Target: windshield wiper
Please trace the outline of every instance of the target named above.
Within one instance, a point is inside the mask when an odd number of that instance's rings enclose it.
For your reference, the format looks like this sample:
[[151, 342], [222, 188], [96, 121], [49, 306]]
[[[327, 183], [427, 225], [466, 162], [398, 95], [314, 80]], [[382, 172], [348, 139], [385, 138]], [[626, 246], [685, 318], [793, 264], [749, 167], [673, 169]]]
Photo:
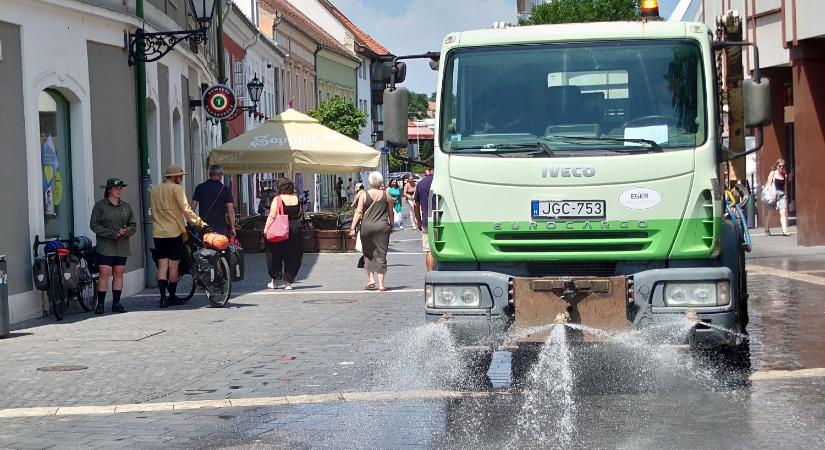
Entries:
[[552, 149], [543, 142], [539, 141], [534, 142], [514, 143], [489, 144], [470, 146], [453, 147], [453, 150], [457, 151], [466, 150], [479, 150], [480, 153], [489, 153], [501, 156], [501, 154], [512, 153], [518, 150], [533, 150], [537, 149], [548, 155], [550, 157], [556, 157], [556, 155]]
[[[602, 137], [577, 136], [557, 135], [551, 135], [548, 137], [576, 140], [600, 141], [615, 142], [624, 142], [644, 144], [648, 146], [647, 150], [658, 153], [660, 153], [664, 151], [655, 141], [641, 138], [632, 138]], [[637, 152], [641, 149], [635, 148], [622, 149], [618, 148], [609, 148], [605, 150], [621, 153], [628, 153]]]

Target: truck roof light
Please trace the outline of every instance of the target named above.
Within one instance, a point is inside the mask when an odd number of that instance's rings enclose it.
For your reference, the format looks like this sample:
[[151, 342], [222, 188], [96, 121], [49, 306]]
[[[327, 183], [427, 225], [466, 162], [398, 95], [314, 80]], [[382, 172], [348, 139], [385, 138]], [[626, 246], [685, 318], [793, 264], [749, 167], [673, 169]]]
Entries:
[[659, 12], [658, 0], [642, 0], [640, 6], [640, 15], [642, 19], [660, 19]]

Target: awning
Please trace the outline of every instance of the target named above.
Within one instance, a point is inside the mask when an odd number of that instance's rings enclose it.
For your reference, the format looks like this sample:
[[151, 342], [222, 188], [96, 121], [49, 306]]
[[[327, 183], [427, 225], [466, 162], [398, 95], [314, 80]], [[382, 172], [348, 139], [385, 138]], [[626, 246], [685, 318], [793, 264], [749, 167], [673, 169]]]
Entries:
[[378, 167], [381, 153], [372, 148], [322, 125], [316, 120], [293, 109], [289, 109], [267, 121], [262, 125], [239, 136], [212, 150], [209, 157], [209, 164], [221, 164], [225, 172], [230, 174], [247, 173], [290, 172], [337, 173], [358, 172]]

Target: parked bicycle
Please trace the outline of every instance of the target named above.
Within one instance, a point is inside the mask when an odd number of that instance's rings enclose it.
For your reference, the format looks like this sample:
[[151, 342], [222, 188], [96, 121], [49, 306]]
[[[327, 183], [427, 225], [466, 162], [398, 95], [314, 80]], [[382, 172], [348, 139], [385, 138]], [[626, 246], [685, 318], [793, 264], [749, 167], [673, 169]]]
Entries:
[[177, 290], [184, 295], [178, 295], [178, 299], [184, 303], [188, 302], [194, 295], [198, 287], [203, 289], [211, 307], [223, 307], [228, 303], [231, 293], [233, 277], [232, 267], [238, 265], [237, 256], [233, 255], [230, 249], [220, 250], [208, 248], [202, 239], [203, 234], [191, 225], [187, 225], [187, 233], [184, 246], [185, 251], [180, 261]]
[[[88, 238], [84, 236], [71, 237], [67, 239], [52, 239], [41, 242], [37, 234], [33, 246], [34, 261], [33, 274], [35, 287], [46, 292], [49, 299], [52, 311], [58, 321], [63, 319], [65, 310], [69, 307], [72, 300], [77, 301], [85, 312], [92, 311], [96, 304], [96, 286], [99, 274], [95, 260], [95, 250]], [[39, 248], [43, 246], [43, 256], [39, 256]]]

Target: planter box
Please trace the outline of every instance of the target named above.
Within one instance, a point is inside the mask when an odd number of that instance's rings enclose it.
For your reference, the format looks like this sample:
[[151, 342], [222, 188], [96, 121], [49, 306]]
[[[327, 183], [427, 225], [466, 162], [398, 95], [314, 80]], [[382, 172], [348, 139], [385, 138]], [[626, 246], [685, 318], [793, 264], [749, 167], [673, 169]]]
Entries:
[[238, 229], [236, 232], [236, 237], [238, 240], [245, 253], [254, 253], [262, 251], [264, 243], [262, 232], [255, 230], [250, 230]]
[[349, 236], [345, 230], [344, 233], [343, 237], [344, 241], [345, 249], [348, 252], [356, 252], [356, 242], [357, 234], [353, 237]]
[[306, 253], [317, 253], [319, 250], [319, 245], [317, 231], [313, 229], [303, 230], [303, 251]]
[[345, 250], [343, 238], [345, 231], [343, 230], [317, 230], [317, 234], [318, 248], [320, 252], [341, 252]]

